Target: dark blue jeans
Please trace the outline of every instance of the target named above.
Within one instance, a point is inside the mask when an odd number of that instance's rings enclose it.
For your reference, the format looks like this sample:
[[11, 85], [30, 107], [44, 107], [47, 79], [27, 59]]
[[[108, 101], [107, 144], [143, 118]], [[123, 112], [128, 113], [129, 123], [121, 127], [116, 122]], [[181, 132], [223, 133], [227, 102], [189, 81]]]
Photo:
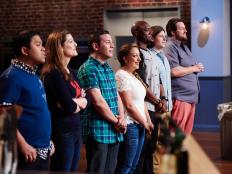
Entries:
[[124, 143], [123, 141], [120, 145], [119, 155], [118, 158], [118, 162], [117, 166], [116, 171], [117, 174], [132, 174], [136, 168], [142, 149], [144, 142], [145, 130], [141, 125], [134, 123], [127, 125], [127, 131], [125, 135], [124, 136]]
[[114, 174], [115, 169], [117, 161], [118, 152], [119, 148], [119, 143], [109, 144], [104, 144], [97, 142], [89, 135], [89, 137], [88, 137], [85, 145], [86, 149], [87, 167], [86, 173], [103, 174]]
[[64, 133], [59, 133], [56, 135], [52, 137], [55, 147], [55, 152], [53, 156], [51, 158], [51, 170], [56, 171], [76, 172], [77, 172], [78, 168], [78, 164], [80, 157], [80, 149], [82, 144], [81, 137], [81, 132], [77, 130], [77, 131], [66, 132]]

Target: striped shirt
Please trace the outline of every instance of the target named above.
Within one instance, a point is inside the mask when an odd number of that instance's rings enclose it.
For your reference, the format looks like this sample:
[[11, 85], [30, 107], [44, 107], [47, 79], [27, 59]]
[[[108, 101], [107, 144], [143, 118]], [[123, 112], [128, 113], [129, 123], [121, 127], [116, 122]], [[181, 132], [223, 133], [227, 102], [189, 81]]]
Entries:
[[[116, 82], [114, 73], [110, 66], [106, 63], [102, 63], [95, 59], [90, 57], [80, 68], [78, 72], [78, 76], [79, 82], [82, 88], [83, 88], [87, 91], [88, 89], [97, 88], [101, 90], [101, 94], [107, 103], [114, 115], [119, 115], [118, 106], [118, 100]], [[87, 109], [86, 113], [82, 118], [82, 125], [83, 141], [85, 141], [88, 135], [91, 135], [97, 142], [106, 144], [110, 144], [118, 142], [123, 141], [123, 135], [119, 133], [116, 133], [115, 129], [113, 124], [104, 119], [102, 115], [95, 110], [93, 105], [91, 104], [89, 108]]]

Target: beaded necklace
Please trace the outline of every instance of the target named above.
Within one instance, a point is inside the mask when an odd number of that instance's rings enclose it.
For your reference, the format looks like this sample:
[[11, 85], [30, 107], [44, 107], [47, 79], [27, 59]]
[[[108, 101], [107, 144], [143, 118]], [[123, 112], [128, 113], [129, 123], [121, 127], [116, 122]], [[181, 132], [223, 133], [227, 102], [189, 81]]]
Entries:
[[27, 73], [35, 75], [37, 70], [37, 66], [35, 66], [33, 67], [26, 64], [17, 59], [13, 59], [12, 61], [11, 59], [11, 64], [16, 67], [27, 72]]

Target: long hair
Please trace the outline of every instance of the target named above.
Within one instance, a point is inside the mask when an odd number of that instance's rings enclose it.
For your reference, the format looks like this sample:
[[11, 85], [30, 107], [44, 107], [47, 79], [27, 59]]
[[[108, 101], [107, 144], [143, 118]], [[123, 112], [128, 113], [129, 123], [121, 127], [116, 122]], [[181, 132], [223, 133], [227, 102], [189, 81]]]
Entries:
[[62, 50], [62, 47], [66, 39], [66, 36], [71, 33], [66, 30], [61, 30], [63, 31], [55, 31], [50, 34], [49, 35], [45, 46], [46, 52], [47, 50], [46, 56], [46, 60], [44, 65], [42, 69], [42, 78], [43, 78], [45, 74], [49, 73], [50, 71], [55, 69], [61, 72], [66, 80], [68, 80], [71, 78], [69, 74], [65, 69], [65, 68], [62, 63], [62, 59], [64, 59], [64, 54]]

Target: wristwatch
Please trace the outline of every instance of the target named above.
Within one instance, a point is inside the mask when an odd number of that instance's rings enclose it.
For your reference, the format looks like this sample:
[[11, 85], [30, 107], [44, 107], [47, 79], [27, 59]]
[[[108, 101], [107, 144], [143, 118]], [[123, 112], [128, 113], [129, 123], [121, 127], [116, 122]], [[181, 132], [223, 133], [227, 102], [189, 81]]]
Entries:
[[162, 100], [164, 100], [168, 101], [168, 98], [165, 96], [160, 96], [161, 101]]

